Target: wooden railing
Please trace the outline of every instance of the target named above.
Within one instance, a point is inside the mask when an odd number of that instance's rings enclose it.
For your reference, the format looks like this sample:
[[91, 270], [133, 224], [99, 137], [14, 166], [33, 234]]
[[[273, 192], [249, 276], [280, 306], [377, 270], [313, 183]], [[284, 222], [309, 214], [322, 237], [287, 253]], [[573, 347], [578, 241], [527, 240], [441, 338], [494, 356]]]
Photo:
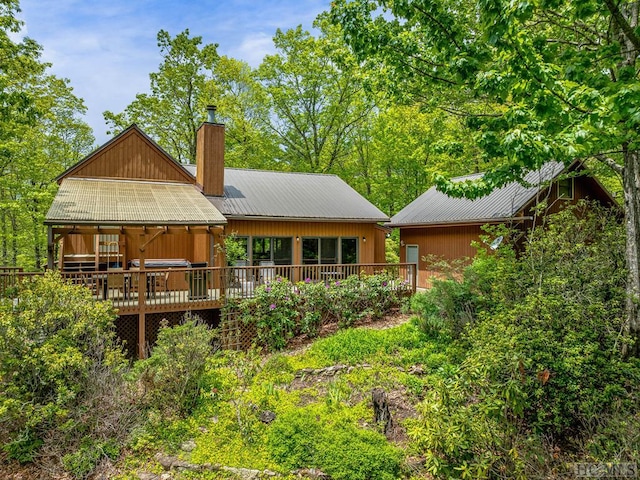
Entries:
[[[85, 286], [91, 290], [96, 300], [110, 300], [121, 314], [135, 313], [143, 310], [149, 312], [217, 308], [223, 305], [227, 298], [250, 298], [258, 286], [275, 280], [279, 277], [296, 282], [333, 282], [354, 275], [370, 275], [387, 272], [404, 283], [403, 287], [415, 293], [416, 285], [415, 264], [347, 264], [341, 265], [290, 265], [230, 267], [177, 268], [144, 270], [118, 270], [87, 272], [61, 272], [62, 277], [72, 283]], [[0, 269], [0, 297], [15, 298], [20, 282], [41, 273], [26, 273], [15, 270], [5, 272]]]

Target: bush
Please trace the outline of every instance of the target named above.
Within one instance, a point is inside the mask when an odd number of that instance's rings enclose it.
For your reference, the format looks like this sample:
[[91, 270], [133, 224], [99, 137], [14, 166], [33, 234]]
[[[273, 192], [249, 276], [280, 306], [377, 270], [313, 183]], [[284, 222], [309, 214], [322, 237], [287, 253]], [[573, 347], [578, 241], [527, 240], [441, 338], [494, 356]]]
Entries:
[[313, 337], [317, 335], [322, 325], [335, 321], [342, 327], [348, 327], [358, 320], [368, 317], [375, 319], [380, 318], [394, 308], [400, 306], [407, 292], [408, 286], [386, 272], [374, 275], [355, 275], [343, 280], [321, 283], [308, 280], [294, 284], [287, 280], [279, 277], [274, 281], [256, 288], [254, 297], [236, 302], [230, 302], [224, 313], [232, 315], [237, 314], [244, 323], [255, 325], [258, 343], [270, 350], [279, 350], [285, 347], [290, 339], [299, 334], [304, 334]]
[[[94, 302], [89, 291], [83, 287], [64, 282], [58, 274], [50, 272], [21, 285], [17, 305], [5, 301], [0, 304], [0, 428], [3, 450], [12, 458], [25, 463], [39, 457], [56, 458], [77, 453], [81, 440], [119, 443], [124, 441], [137, 416], [137, 408], [124, 378], [128, 365], [116, 340], [113, 328], [114, 311], [109, 303]], [[97, 454], [83, 462], [83, 471], [91, 471], [101, 456]]]
[[[409, 433], [421, 450], [427, 452], [427, 467], [437, 476], [510, 477], [545, 476], [544, 466], [530, 454], [546, 442], [566, 448], [575, 448], [597, 430], [598, 445], [603, 443], [603, 429], [587, 427], [594, 418], [608, 418], [615, 412], [636, 412], [638, 405], [640, 366], [637, 360], [623, 361], [621, 353], [625, 298], [624, 235], [616, 217], [593, 206], [579, 205], [548, 218], [546, 228], [538, 228], [522, 241], [523, 250], [518, 254], [505, 242], [494, 255], [483, 252], [465, 272], [463, 280], [441, 283], [425, 296], [414, 300], [414, 306], [430, 321], [428, 328], [436, 329], [440, 320], [454, 333], [460, 324], [458, 313], [469, 300], [475, 309], [472, 327], [457, 330], [467, 351], [466, 358], [458, 370], [440, 372], [440, 384], [427, 393], [421, 420], [412, 426]], [[621, 438], [609, 430], [610, 438]]]
[[147, 406], [168, 415], [176, 415], [183, 416], [193, 411], [199, 401], [205, 375], [205, 369], [209, 358], [215, 351], [213, 344], [215, 332], [197, 318], [186, 315], [182, 324], [172, 327], [163, 322], [155, 345], [148, 359], [138, 361], [135, 367], [138, 377], [145, 392], [145, 402]]

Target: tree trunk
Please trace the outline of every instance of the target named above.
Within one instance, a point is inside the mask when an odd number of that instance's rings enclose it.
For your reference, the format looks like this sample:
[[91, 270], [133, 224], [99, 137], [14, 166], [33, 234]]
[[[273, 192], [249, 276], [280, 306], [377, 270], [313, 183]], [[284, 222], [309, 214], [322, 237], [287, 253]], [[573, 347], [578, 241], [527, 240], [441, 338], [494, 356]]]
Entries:
[[389, 409], [387, 397], [383, 389], [379, 388], [375, 388], [372, 392], [372, 398], [374, 413], [374, 423], [383, 426], [383, 431], [385, 435], [389, 435], [392, 425], [392, 418]]
[[623, 178], [625, 202], [626, 252], [626, 258], [628, 271], [627, 286], [626, 320], [624, 326], [625, 332], [630, 338], [633, 344], [624, 343], [622, 352], [624, 357], [639, 356], [640, 349], [640, 257], [638, 249], [640, 242], [640, 151], [625, 149], [624, 155], [625, 165]]

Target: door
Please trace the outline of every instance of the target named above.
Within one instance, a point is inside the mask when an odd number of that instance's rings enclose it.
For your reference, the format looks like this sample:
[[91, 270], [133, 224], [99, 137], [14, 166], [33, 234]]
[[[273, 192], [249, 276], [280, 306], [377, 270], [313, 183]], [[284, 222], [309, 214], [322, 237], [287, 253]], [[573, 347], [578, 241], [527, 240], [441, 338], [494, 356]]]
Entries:
[[[406, 245], [406, 263], [411, 263], [415, 264], [416, 286], [417, 284], [417, 278], [418, 268], [419, 254], [418, 245]], [[411, 283], [413, 283], [413, 272], [409, 271], [407, 280]]]

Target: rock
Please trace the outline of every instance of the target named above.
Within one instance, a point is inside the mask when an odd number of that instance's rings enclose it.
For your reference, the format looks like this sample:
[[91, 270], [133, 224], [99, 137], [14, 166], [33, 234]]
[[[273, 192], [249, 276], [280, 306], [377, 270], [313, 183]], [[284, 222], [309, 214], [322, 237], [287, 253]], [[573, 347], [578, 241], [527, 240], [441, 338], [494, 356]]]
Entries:
[[257, 480], [261, 479], [265, 477], [274, 477], [278, 475], [276, 473], [268, 470], [260, 471], [262, 470], [257, 470], [242, 468], [229, 467], [223, 466], [222, 469], [238, 476], [244, 480]]
[[186, 452], [191, 452], [196, 448], [196, 444], [194, 440], [190, 440], [186, 442], [184, 442], [181, 446], [181, 450], [185, 451]]
[[153, 473], [143, 472], [139, 472], [138, 475], [138, 479], [141, 480], [159, 480], [162, 478], [158, 475]]
[[293, 474], [300, 478], [312, 479], [317, 480], [327, 479], [330, 477], [323, 472], [317, 469], [313, 468], [308, 468], [310, 469], [306, 469], [294, 470]]
[[260, 421], [266, 424], [270, 424], [271, 423], [275, 420], [276, 416], [274, 412], [266, 410], [265, 410], [260, 413], [259, 418]]

